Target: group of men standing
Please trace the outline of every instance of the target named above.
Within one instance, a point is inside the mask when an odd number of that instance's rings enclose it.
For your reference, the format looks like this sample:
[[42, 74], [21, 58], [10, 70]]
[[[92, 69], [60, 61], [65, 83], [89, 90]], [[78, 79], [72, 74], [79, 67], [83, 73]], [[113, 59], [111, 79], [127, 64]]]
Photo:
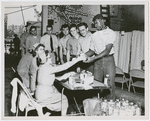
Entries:
[[62, 25], [61, 30], [64, 35], [59, 41], [56, 36], [52, 34], [53, 27], [49, 24], [46, 28], [46, 34], [41, 37], [37, 35], [37, 31], [36, 27], [32, 26], [31, 25], [30, 31], [30, 35], [27, 35], [26, 42], [24, 40], [24, 44], [22, 44], [23, 51], [25, 50], [26, 52], [30, 50], [34, 44], [38, 43], [42, 43], [45, 47], [45, 50], [48, 50], [51, 55], [54, 64], [56, 64], [59, 60], [61, 64], [62, 64], [68, 61], [70, 61], [81, 54], [85, 55], [87, 60], [80, 64], [81, 68], [92, 72], [94, 75], [95, 80], [102, 82], [107, 73], [109, 76], [110, 94], [108, 96], [109, 99], [115, 99], [115, 81], [114, 83], [115, 77], [115, 66], [113, 54], [114, 54], [113, 46], [116, 38], [115, 32], [105, 25], [105, 20], [101, 14], [96, 14], [98, 15], [94, 16], [93, 21], [97, 30], [96, 32], [92, 34], [88, 29], [88, 25], [84, 22], [81, 23], [77, 25], [75, 24], [71, 24], [70, 26], [66, 24]]

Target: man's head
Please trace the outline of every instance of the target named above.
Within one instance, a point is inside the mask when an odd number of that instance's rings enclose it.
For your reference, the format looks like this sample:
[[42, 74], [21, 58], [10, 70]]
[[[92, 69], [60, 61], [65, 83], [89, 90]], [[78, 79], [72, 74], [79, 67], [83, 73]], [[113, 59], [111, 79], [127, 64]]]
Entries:
[[51, 35], [52, 33], [53, 28], [52, 25], [47, 25], [46, 29], [47, 33], [47, 34]]
[[76, 24], [71, 24], [69, 30], [72, 36], [75, 37], [78, 35], [78, 30]]
[[98, 29], [96, 30], [101, 30], [102, 29], [106, 26], [105, 23], [106, 21], [101, 14], [96, 14], [98, 15], [94, 16], [93, 21], [95, 25], [95, 27]]
[[81, 35], [84, 37], [87, 35], [88, 29], [88, 25], [86, 23], [82, 22], [83, 23], [78, 24], [78, 28]]
[[61, 26], [61, 30], [65, 36], [69, 34], [69, 25], [68, 24], [64, 24]]
[[37, 28], [35, 26], [31, 26], [29, 32], [30, 30], [30, 34], [34, 36], [37, 36]]

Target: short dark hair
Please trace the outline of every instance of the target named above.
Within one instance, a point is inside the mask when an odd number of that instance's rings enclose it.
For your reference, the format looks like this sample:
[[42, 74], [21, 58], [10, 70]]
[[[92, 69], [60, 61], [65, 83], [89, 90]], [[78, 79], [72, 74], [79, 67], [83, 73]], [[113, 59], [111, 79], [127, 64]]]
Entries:
[[88, 26], [85, 22], [81, 22], [81, 24], [80, 22], [77, 26], [79, 30], [79, 27], [84, 26], [86, 27], [84, 28], [88, 28]]
[[71, 28], [75, 27], [77, 30], [77, 25], [75, 24], [71, 24], [69, 28], [69, 32]]
[[61, 30], [64, 28], [68, 28], [69, 30], [69, 25], [68, 24], [64, 24], [61, 26]]
[[34, 28], [36, 30], [37, 30], [36, 26], [31, 26], [29, 30], [30, 31]]
[[47, 28], [51, 27], [53, 30], [53, 26], [51, 25], [47, 25], [46, 28], [47, 31]]
[[104, 16], [103, 18], [102, 14], [98, 14], [94, 16], [93, 21], [94, 23], [96, 19], [104, 19]]

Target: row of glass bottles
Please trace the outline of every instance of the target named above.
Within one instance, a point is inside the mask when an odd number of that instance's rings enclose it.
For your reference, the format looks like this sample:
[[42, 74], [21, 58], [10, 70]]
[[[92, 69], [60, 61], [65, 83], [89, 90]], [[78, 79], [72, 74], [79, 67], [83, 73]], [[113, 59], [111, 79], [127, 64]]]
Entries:
[[116, 99], [116, 101], [110, 100], [111, 101], [107, 101], [105, 98], [103, 101], [101, 99], [101, 110], [99, 115], [106, 116], [141, 116], [141, 108], [139, 104], [135, 104], [132, 102], [127, 101], [129, 100], [121, 99], [122, 100]]

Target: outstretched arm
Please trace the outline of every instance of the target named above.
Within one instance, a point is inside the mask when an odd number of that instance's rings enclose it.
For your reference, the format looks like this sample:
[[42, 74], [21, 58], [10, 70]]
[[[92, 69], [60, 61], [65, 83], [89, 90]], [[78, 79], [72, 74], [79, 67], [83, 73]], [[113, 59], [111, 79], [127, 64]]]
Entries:
[[107, 56], [110, 52], [113, 46], [113, 44], [107, 44], [105, 50], [103, 51], [99, 54], [93, 57], [89, 58], [88, 59], [86, 62], [89, 63], [101, 58]]
[[76, 58], [71, 61], [65, 63], [65, 64], [53, 67], [52, 69], [51, 67], [51, 73], [56, 73], [67, 69], [75, 64], [80, 61], [85, 60], [85, 56], [81, 56], [77, 58]]

